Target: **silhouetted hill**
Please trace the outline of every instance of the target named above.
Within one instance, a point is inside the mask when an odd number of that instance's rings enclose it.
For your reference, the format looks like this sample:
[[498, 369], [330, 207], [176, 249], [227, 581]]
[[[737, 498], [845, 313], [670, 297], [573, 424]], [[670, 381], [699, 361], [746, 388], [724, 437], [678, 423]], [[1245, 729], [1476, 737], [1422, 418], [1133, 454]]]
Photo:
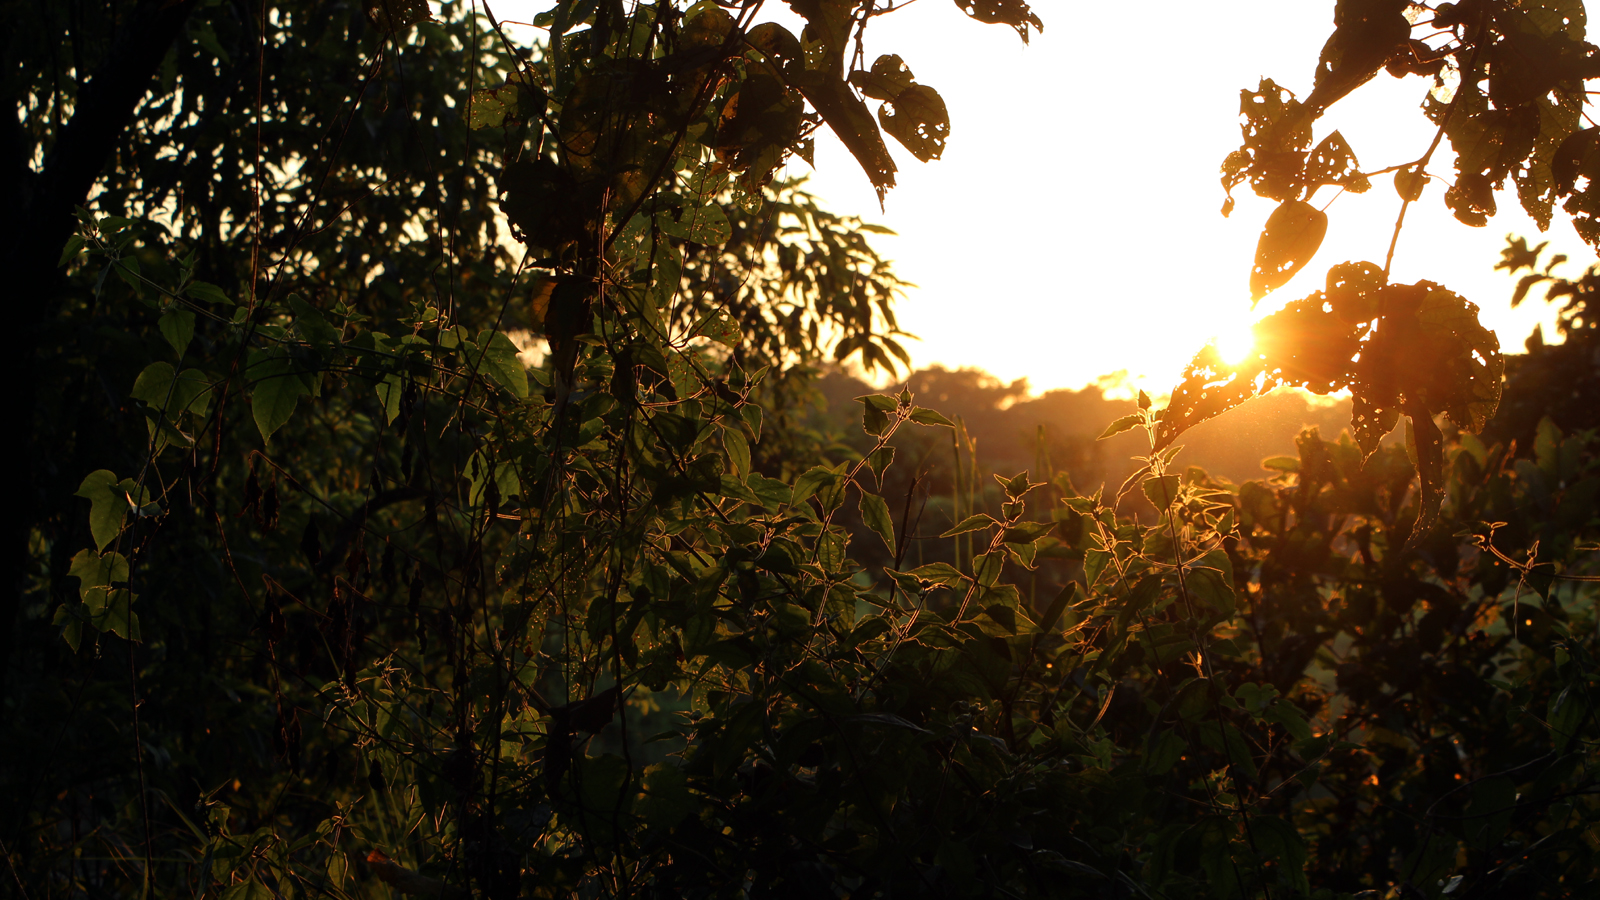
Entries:
[[[1050, 391], [1032, 398], [1023, 379], [1007, 384], [977, 369], [951, 370], [936, 366], [914, 372], [905, 380], [920, 405], [931, 407], [962, 423], [975, 444], [980, 469], [1009, 475], [1025, 469], [1038, 475], [1044, 466], [1069, 473], [1078, 489], [1090, 491], [1107, 481], [1112, 489], [1136, 467], [1130, 459], [1148, 450], [1142, 432], [1128, 432], [1105, 441], [1095, 440], [1110, 422], [1136, 409], [1133, 400], [1107, 398], [1099, 387]], [[1317, 426], [1325, 436], [1334, 436], [1347, 427], [1350, 415], [1349, 400], [1313, 402], [1316, 398], [1299, 391], [1279, 390], [1195, 427], [1184, 435], [1178, 464], [1198, 466], [1235, 482], [1263, 477], [1262, 459], [1295, 453], [1294, 437], [1305, 427]], [[832, 425], [843, 428], [854, 424], [861, 408], [852, 399], [874, 391], [869, 385], [843, 372], [825, 374], [820, 384]], [[951, 460], [948, 450], [939, 463]]]

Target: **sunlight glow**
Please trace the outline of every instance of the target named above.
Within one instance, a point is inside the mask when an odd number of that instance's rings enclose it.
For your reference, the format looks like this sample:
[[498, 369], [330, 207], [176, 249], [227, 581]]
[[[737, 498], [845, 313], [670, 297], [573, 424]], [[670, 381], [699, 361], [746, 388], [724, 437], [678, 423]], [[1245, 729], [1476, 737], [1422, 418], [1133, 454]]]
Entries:
[[[1117, 41], [1084, 46], [1071, 29], [1053, 27], [1023, 45], [1011, 29], [975, 25], [957, 4], [915, 4], [874, 21], [864, 38], [864, 58], [900, 53], [918, 81], [939, 91], [952, 119], [952, 135], [942, 159], [923, 164], [889, 141], [900, 171], [883, 208], [856, 160], [826, 127], [817, 132], [814, 169], [796, 156], [782, 175], [807, 177], [827, 208], [891, 227], [898, 236], [871, 236], [900, 276], [917, 285], [895, 310], [916, 365], [978, 366], [1005, 382], [1026, 377], [1033, 392], [1095, 385], [1114, 397], [1168, 393], [1209, 336], [1229, 363], [1241, 361], [1253, 346], [1250, 324], [1283, 304], [1322, 288], [1327, 267], [1345, 260], [1384, 260], [1400, 203], [1386, 175], [1373, 177], [1375, 189], [1360, 195], [1323, 189], [1313, 200], [1331, 216], [1327, 237], [1310, 265], [1251, 311], [1248, 280], [1257, 240], [1275, 203], [1239, 186], [1232, 216], [1221, 217], [1217, 165], [1240, 144], [1239, 91], [1269, 74], [1304, 98], [1312, 88], [1314, 62], [1331, 28], [1331, 2], [1291, 4], [1254, 0], [1201, 4], [1160, 1], [1162, 48], [1129, 67]], [[1493, 269], [1508, 233], [1535, 235], [1540, 230], [1514, 200], [1503, 201], [1490, 227], [1473, 229], [1457, 223], [1435, 186], [1409, 210], [1391, 272], [1396, 283], [1436, 280], [1474, 301], [1505, 347], [1517, 348], [1536, 322], [1553, 334], [1554, 309], [1541, 302], [1508, 305], [1514, 280]], [[1316, 140], [1338, 129], [1370, 172], [1416, 158], [1433, 141], [1436, 127], [1416, 110], [1429, 85], [1425, 78], [1380, 76], [1346, 98], [1317, 122]], [[1091, 33], [1120, 33], [1127, 10], [1117, 3], [1074, 8], [1075, 27]], [[1549, 238], [1577, 267], [1595, 258], [1559, 215]], [[501, 21], [531, 21], [549, 0], [489, 0]], [[1037, 92], [1003, 86], [1092, 84], [1110, 68], [1118, 71], [1118, 90]], [[800, 31], [805, 23], [786, 4], [769, 3], [758, 17]], [[538, 29], [508, 24], [518, 41], [544, 39]], [[1130, 108], [1128, 97], [1168, 98], [1172, 101]], [[1447, 171], [1454, 156], [1445, 144], [1433, 168]], [[981, 59], [985, 77], [972, 78], [973, 61]]]
[[1224, 361], [1231, 365], [1236, 365], [1246, 358], [1255, 345], [1253, 332], [1249, 324], [1242, 324], [1216, 335], [1215, 342], [1218, 350]]

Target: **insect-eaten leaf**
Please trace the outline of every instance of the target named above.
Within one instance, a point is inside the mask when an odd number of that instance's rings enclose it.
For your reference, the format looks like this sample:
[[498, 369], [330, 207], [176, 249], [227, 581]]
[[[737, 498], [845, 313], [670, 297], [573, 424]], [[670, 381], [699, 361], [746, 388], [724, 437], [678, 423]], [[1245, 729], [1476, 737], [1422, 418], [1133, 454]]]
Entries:
[[728, 240], [732, 232], [732, 227], [721, 207], [717, 205], [700, 206], [686, 205], [674, 210], [657, 213], [656, 225], [662, 233], [703, 245], [720, 244]]
[[1340, 133], [1335, 131], [1330, 134], [1313, 149], [1306, 160], [1303, 177], [1306, 184], [1313, 188], [1326, 184], [1339, 185], [1355, 193], [1364, 192], [1370, 185], [1358, 169], [1359, 163], [1353, 151]]
[[912, 85], [893, 101], [880, 107], [878, 118], [883, 129], [924, 162], [941, 158], [950, 130], [949, 115], [943, 100], [934, 89], [921, 85]]
[[547, 99], [544, 91], [537, 86], [524, 81], [515, 76], [501, 87], [479, 90], [472, 95], [469, 116], [469, 127], [474, 130], [503, 127], [508, 123], [517, 124], [539, 115], [544, 111]]
[[1029, 25], [1037, 32], [1043, 32], [1043, 24], [1037, 14], [1033, 12], [1024, 0], [956, 0], [956, 5], [967, 15], [984, 23], [1009, 25], [1015, 29], [1025, 44], [1029, 42]]
[[941, 157], [950, 129], [948, 111], [940, 95], [932, 88], [917, 84], [911, 71], [898, 55], [889, 54], [878, 57], [869, 70], [858, 70], [850, 74], [850, 81], [867, 97], [884, 101], [878, 112], [878, 120], [883, 129], [924, 162]]
[[851, 73], [850, 80], [866, 97], [892, 103], [903, 92], [916, 84], [913, 74], [899, 55], [885, 54], [875, 60], [870, 70], [857, 70]]
[[737, 323], [725, 310], [716, 310], [705, 317], [695, 328], [694, 333], [708, 338], [732, 349], [739, 347], [740, 331]]
[[1304, 201], [1288, 200], [1279, 205], [1269, 217], [1259, 240], [1250, 281], [1252, 300], [1257, 301], [1293, 278], [1316, 253], [1326, 233], [1327, 215]]
[[845, 81], [825, 80], [802, 86], [803, 94], [858, 162], [873, 184], [881, 204], [889, 189], [894, 187], [897, 168], [884, 143], [878, 126], [865, 103], [852, 92]]

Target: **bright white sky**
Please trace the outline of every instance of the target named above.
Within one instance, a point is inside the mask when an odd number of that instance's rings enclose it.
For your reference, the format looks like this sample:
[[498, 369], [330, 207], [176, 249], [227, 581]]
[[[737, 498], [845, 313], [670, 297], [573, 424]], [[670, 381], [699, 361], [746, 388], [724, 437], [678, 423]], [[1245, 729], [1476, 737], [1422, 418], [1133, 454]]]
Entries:
[[[812, 187], [835, 212], [861, 215], [899, 232], [875, 241], [905, 278], [919, 285], [899, 307], [900, 326], [921, 339], [907, 344], [917, 365], [978, 366], [1005, 380], [1026, 377], [1035, 391], [1079, 387], [1121, 370], [1152, 393], [1167, 393], [1190, 357], [1213, 334], [1237, 334], [1278, 304], [1320, 288], [1328, 266], [1348, 259], [1382, 262], [1400, 201], [1386, 175], [1364, 195], [1343, 194], [1329, 209], [1329, 231], [1318, 257], [1251, 313], [1247, 282], [1257, 236], [1273, 205], [1240, 186], [1233, 216], [1222, 218], [1218, 165], [1239, 143], [1238, 92], [1267, 76], [1305, 97], [1319, 50], [1332, 28], [1333, 0], [1151, 0], [1142, 4], [1037, 1], [1046, 30], [1025, 47], [1012, 29], [969, 20], [950, 0], [918, 0], [867, 28], [867, 60], [888, 52], [901, 54], [919, 82], [937, 88], [949, 108], [953, 130], [943, 159], [921, 164], [890, 139], [901, 171], [883, 212], [859, 167], [832, 135], [820, 131]], [[1546, 240], [1573, 258], [1569, 275], [1595, 258], [1561, 215], [1543, 237], [1509, 191], [1499, 197], [1500, 212], [1485, 229], [1458, 224], [1442, 203], [1444, 184], [1435, 180], [1408, 212], [1392, 272], [1396, 281], [1434, 280], [1478, 303], [1507, 350], [1518, 350], [1535, 323], [1554, 317], [1541, 301], [1509, 309], [1512, 278], [1492, 270], [1508, 232]], [[1319, 120], [1316, 138], [1340, 129], [1367, 172], [1416, 159], [1434, 134], [1418, 108], [1431, 82], [1381, 74]], [[526, 20], [548, 0], [489, 0], [500, 17]], [[799, 29], [798, 20], [779, 0], [767, 0], [764, 15]], [[1430, 168], [1453, 179], [1453, 154], [1445, 141]], [[803, 161], [794, 160], [791, 175], [812, 174]], [[1313, 201], [1320, 207], [1333, 193], [1325, 187]]]

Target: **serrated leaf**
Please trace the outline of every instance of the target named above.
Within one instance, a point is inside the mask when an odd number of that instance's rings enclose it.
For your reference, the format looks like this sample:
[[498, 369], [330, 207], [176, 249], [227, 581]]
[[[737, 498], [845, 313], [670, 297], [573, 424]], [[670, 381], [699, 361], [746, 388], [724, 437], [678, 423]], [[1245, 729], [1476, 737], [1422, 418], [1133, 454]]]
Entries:
[[1180, 481], [1179, 476], [1173, 475], [1167, 475], [1156, 478], [1145, 479], [1141, 486], [1144, 493], [1152, 505], [1159, 511], [1165, 511], [1177, 500]]
[[1196, 567], [1192, 569], [1186, 578], [1185, 585], [1188, 591], [1213, 611], [1226, 616], [1234, 612], [1236, 605], [1236, 596], [1232, 586], [1225, 578], [1222, 572], [1211, 568]]
[[795, 482], [792, 493], [787, 499], [791, 505], [797, 506], [824, 488], [835, 484], [842, 476], [832, 469], [820, 465], [813, 467], [799, 477]]
[[938, 537], [947, 538], [963, 534], [987, 529], [997, 524], [997, 520], [986, 514], [975, 514], [964, 519]]
[[1099, 436], [1096, 440], [1104, 440], [1127, 431], [1144, 423], [1145, 419], [1144, 413], [1140, 412], [1120, 417], [1109, 425]]
[[887, 445], [874, 450], [868, 457], [869, 466], [873, 472], [875, 480], [881, 487], [883, 480], [883, 473], [892, 462], [895, 456], [895, 446]]
[[950, 564], [942, 562], [935, 562], [918, 567], [909, 573], [921, 580], [931, 582], [949, 588], [957, 588], [965, 581], [965, 577], [960, 571]]
[[955, 428], [954, 422], [935, 410], [921, 407], [915, 407], [910, 414], [909, 419], [916, 424], [928, 426], [941, 426]]
[[858, 507], [864, 523], [880, 536], [889, 551], [893, 553], [896, 549], [892, 521], [886, 502], [878, 495], [862, 491]]

